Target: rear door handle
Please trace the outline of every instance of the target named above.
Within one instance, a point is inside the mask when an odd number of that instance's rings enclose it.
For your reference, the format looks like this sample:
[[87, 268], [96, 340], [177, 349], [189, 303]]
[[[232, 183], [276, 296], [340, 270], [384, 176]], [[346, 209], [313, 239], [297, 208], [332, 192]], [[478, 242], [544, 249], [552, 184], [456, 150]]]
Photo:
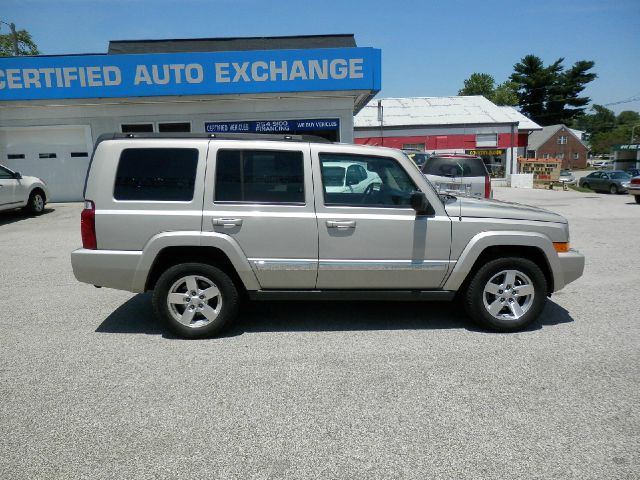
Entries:
[[340, 229], [355, 228], [356, 224], [356, 220], [328, 220], [327, 219], [326, 224], [328, 228], [336, 228]]
[[213, 218], [211, 223], [215, 226], [222, 226], [226, 228], [234, 227], [235, 226], [241, 226], [243, 221], [242, 219], [238, 218]]

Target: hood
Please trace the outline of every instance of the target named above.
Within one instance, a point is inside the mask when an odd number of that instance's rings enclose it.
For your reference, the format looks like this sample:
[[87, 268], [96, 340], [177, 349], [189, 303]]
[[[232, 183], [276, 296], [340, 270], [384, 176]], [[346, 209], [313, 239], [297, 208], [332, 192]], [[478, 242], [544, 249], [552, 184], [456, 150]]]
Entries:
[[450, 200], [445, 200], [445, 209], [450, 216], [455, 217], [461, 213], [462, 217], [492, 218], [522, 220], [527, 220], [562, 223], [567, 223], [567, 220], [562, 216], [553, 212], [536, 207], [514, 203], [500, 201], [496, 200], [478, 199], [463, 197], [450, 197]]

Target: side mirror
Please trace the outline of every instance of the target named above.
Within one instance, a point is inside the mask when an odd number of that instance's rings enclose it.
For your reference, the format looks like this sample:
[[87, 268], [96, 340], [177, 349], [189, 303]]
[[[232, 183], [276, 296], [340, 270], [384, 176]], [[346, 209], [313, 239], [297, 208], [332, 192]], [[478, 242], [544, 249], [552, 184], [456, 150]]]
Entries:
[[22, 176], [20, 172], [14, 172], [14, 178], [18, 180], [22, 179]]
[[410, 203], [411, 207], [415, 210], [417, 214], [426, 214], [429, 206], [429, 202], [427, 201], [425, 193], [420, 191], [414, 191], [410, 197]]

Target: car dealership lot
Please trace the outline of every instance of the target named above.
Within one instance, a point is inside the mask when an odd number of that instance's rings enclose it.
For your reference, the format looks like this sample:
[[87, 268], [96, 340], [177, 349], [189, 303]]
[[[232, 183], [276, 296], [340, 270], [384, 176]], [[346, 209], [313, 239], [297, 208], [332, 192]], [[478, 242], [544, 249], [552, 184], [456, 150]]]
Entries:
[[79, 246], [79, 204], [53, 204], [42, 217], [26, 217], [13, 213], [0, 213], [0, 478], [581, 478], [634, 478], [640, 468], [637, 406], [640, 399], [639, 354], [637, 240], [640, 234], [640, 208], [630, 196], [496, 188], [495, 198], [541, 206], [565, 215], [570, 220], [572, 244], [588, 257], [584, 276], [548, 301], [542, 322], [522, 334], [491, 334], [474, 327], [454, 305], [430, 303], [256, 303], [244, 309], [241, 322], [224, 338], [201, 341], [176, 340], [154, 322], [149, 296], [96, 288], [74, 281], [68, 253]]

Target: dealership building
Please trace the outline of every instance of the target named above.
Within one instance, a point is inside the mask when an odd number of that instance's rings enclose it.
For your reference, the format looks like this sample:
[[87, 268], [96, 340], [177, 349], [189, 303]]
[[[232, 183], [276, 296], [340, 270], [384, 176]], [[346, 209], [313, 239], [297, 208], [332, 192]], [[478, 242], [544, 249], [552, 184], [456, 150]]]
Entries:
[[517, 172], [517, 158], [525, 156], [529, 135], [542, 128], [512, 107], [498, 106], [481, 96], [456, 96], [450, 97], [385, 98], [371, 101], [356, 115], [354, 123], [354, 135], [356, 143], [422, 151], [430, 153], [459, 153], [481, 156], [493, 178], [504, 179]]
[[80, 201], [93, 143], [102, 133], [119, 132], [282, 133], [318, 135], [333, 141], [353, 142], [353, 118], [380, 90], [381, 51], [377, 49], [357, 46], [353, 35], [172, 40], [112, 41], [106, 54], [18, 57], [0, 58], [0, 163], [23, 174], [42, 177], [49, 185], [53, 201]]

